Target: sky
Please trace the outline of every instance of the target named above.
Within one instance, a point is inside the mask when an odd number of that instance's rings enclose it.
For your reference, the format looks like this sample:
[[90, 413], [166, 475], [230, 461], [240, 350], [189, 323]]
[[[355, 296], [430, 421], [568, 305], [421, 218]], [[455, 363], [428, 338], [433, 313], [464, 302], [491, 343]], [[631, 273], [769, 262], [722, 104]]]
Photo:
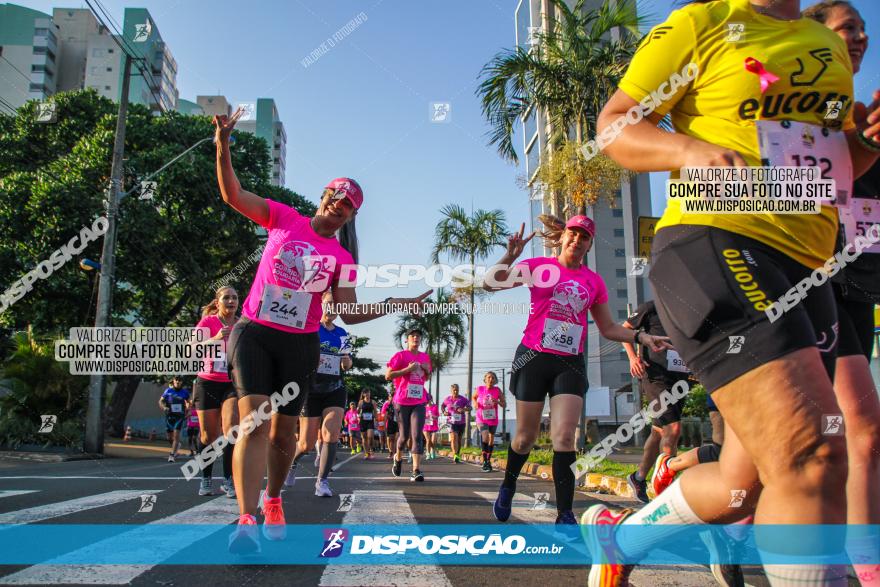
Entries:
[[[233, 103], [253, 101], [264, 96], [274, 98], [287, 133], [287, 187], [315, 201], [330, 178], [352, 176], [364, 187], [365, 201], [357, 219], [362, 264], [429, 264], [434, 231], [444, 205], [455, 202], [467, 209], [502, 209], [511, 228], [529, 222], [528, 195], [520, 186], [525, 167], [505, 163], [488, 143], [476, 91], [480, 69], [500, 50], [514, 46], [514, 0], [447, 0], [429, 3], [395, 0], [256, 0], [248, 3], [224, 0], [102, 0], [112, 16], [121, 24], [125, 7], [147, 7], [178, 64], [177, 83], [180, 97], [194, 101], [199, 94], [223, 94]], [[486, 370], [508, 370], [526, 320], [520, 315], [478, 315], [476, 322], [474, 386]], [[364, 354], [383, 365], [397, 349], [392, 338], [396, 319], [386, 317], [348, 329], [355, 335], [369, 336], [372, 342]], [[878, 49], [869, 49], [862, 72], [856, 79], [857, 96], [864, 100], [880, 83]], [[360, 302], [416, 295], [429, 288], [413, 286], [393, 289], [357, 288]], [[466, 386], [466, 353], [454, 361], [441, 378], [441, 389], [445, 397], [451, 382]], [[360, 25], [305, 67], [301, 62], [360, 13]], [[645, 0], [650, 25], [659, 23], [671, 11], [671, 0]], [[53, 7], [85, 7], [85, 3], [41, 0], [17, 0], [19, 4], [50, 13]], [[872, 31], [871, 23], [880, 23], [880, 1], [854, 0]], [[664, 174], [652, 174], [652, 196], [656, 216], [662, 211]], [[447, 123], [430, 122], [431, 103], [450, 103], [451, 117]], [[522, 288], [492, 295], [495, 302], [527, 303], [527, 292]], [[500, 247], [488, 261], [495, 261], [503, 253]], [[514, 143], [522, 157], [522, 138]], [[610, 290], [615, 278], [604, 275]]]

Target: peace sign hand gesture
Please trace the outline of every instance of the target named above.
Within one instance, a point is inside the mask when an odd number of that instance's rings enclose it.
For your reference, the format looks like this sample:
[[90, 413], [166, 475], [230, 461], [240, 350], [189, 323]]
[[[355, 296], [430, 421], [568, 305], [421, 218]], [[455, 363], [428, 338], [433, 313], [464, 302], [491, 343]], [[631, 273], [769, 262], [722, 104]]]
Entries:
[[228, 117], [225, 115], [214, 115], [213, 122], [215, 126], [215, 144], [227, 143], [235, 125], [245, 112], [245, 108], [239, 107], [232, 115]]
[[525, 228], [525, 224], [523, 222], [518, 232], [514, 232], [513, 234], [508, 236], [507, 255], [514, 260], [521, 255], [527, 243], [535, 236], [535, 232], [532, 232], [528, 237], [523, 238]]

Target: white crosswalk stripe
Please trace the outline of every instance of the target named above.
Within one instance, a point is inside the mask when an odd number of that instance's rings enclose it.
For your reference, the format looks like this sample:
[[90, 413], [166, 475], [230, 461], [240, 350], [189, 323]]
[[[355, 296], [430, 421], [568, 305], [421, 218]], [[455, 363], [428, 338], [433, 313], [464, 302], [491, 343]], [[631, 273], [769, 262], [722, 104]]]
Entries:
[[[222, 496], [178, 513], [158, 520], [111, 538], [97, 542], [42, 564], [34, 565], [15, 573], [0, 578], [0, 584], [6, 585], [37, 584], [45, 585], [64, 584], [127, 584], [156, 565], [150, 564], [118, 565], [99, 565], [69, 564], [73, 562], [91, 558], [99, 559], [110, 551], [126, 556], [137, 557], [167, 550], [167, 542], [150, 526], [160, 524], [194, 525], [192, 530], [187, 530], [185, 536], [177, 535], [174, 544], [184, 548], [218, 531], [216, 525], [233, 523], [238, 517], [238, 506], [236, 501]], [[174, 556], [175, 552], [169, 552], [168, 557]]]
[[[346, 587], [363, 585], [371, 577], [381, 577], [381, 585], [388, 585], [398, 587], [452, 587], [440, 565], [417, 566], [413, 565], [341, 565], [333, 564], [325, 567], [319, 585], [323, 587]], [[416, 519], [402, 491], [384, 491], [354, 490], [353, 508], [345, 514], [342, 524], [417, 524]], [[358, 507], [358, 504], [369, 504], [369, 507]]]
[[34, 493], [38, 492], [40, 490], [0, 490], [0, 498], [9, 497]]
[[0, 524], [27, 524], [63, 516], [87, 510], [111, 505], [125, 501], [136, 499], [145, 494], [158, 494], [163, 490], [119, 490], [55, 503], [46, 504], [31, 508], [0, 514]]

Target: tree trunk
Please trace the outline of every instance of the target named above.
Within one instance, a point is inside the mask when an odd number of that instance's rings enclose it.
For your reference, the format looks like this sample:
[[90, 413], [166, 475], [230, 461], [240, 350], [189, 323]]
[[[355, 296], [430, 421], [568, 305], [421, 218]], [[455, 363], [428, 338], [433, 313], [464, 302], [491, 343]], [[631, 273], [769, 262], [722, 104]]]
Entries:
[[[465, 396], [469, 404], [473, 392], [472, 387], [473, 379], [473, 355], [474, 333], [474, 292], [475, 282], [472, 282], [470, 290], [470, 305], [468, 315], [468, 362], [467, 385]], [[471, 418], [467, 417], [466, 422], [465, 439], [464, 446], [471, 447]], [[473, 254], [470, 260], [472, 271], [476, 262]]]
[[105, 409], [105, 415], [104, 419], [107, 436], [124, 437], [125, 425], [125, 420], [127, 413], [136, 391], [141, 381], [141, 376], [122, 376], [119, 377], [109, 402]]

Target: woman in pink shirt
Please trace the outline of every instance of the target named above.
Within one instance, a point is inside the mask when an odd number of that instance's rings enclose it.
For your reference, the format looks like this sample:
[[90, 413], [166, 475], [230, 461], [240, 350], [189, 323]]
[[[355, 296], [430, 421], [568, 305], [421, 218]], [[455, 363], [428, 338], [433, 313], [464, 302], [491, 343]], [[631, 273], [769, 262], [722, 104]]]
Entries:
[[[405, 304], [415, 311], [430, 291], [418, 298], [386, 299], [384, 304], [358, 304], [353, 285], [356, 281], [357, 242], [353, 219], [363, 202], [363, 192], [356, 181], [343, 177], [335, 179], [324, 188], [315, 217], [305, 217], [291, 207], [243, 190], [232, 167], [229, 136], [244, 111], [240, 108], [230, 117], [214, 116], [217, 176], [223, 201], [267, 230], [268, 238], [250, 290], [242, 308], [242, 318], [234, 326], [228, 342], [229, 368], [239, 398], [238, 405], [244, 423], [232, 460], [240, 514], [238, 526], [229, 539], [229, 552], [243, 554], [261, 550], [255, 515], [260, 505], [264, 514], [263, 535], [270, 540], [283, 540], [287, 533], [280, 492], [295, 454], [294, 428], [319, 363], [320, 349], [318, 330], [322, 313], [321, 298], [324, 291], [332, 290], [333, 298], [344, 310], [338, 313], [346, 324], [365, 322], [388, 314], [392, 304]], [[269, 398], [273, 394], [285, 399], [270, 412]], [[269, 479], [261, 500], [260, 490], [265, 475]], [[263, 426], [263, 417], [268, 415], [272, 424]]]
[[428, 402], [425, 409], [425, 421], [423, 431], [426, 444], [426, 458], [429, 460], [436, 458], [435, 445], [435, 440], [436, 434], [439, 429], [439, 407], [433, 400], [432, 394], [427, 393]]
[[412, 467], [411, 481], [423, 483], [424, 477], [420, 469], [421, 458], [424, 451], [424, 438], [422, 433], [425, 421], [425, 406], [428, 394], [424, 386], [432, 370], [430, 357], [425, 352], [419, 351], [422, 333], [417, 329], [412, 329], [407, 335], [406, 349], [398, 352], [388, 361], [385, 379], [394, 382], [395, 392], [394, 399], [395, 417], [400, 429], [391, 473], [396, 477], [400, 477], [402, 466], [402, 453], [408, 441], [411, 441]]
[[634, 341], [660, 351], [669, 347], [667, 338], [651, 336], [639, 330], [634, 332], [614, 322], [607, 304], [606, 286], [601, 277], [586, 266], [584, 260], [592, 245], [595, 228], [591, 218], [581, 215], [572, 217], [566, 222], [547, 216], [540, 217], [547, 230], [542, 234], [546, 247], [558, 250], [558, 256], [532, 258], [512, 266], [534, 234], [523, 239], [524, 227], [509, 237], [506, 254], [487, 273], [485, 281], [487, 291], [497, 291], [525, 284], [530, 290], [531, 308], [523, 338], [514, 358], [511, 389], [516, 400], [517, 430], [508, 450], [505, 477], [492, 511], [499, 521], [505, 521], [510, 517], [517, 478], [537, 437], [545, 398], [550, 395], [551, 433], [554, 453], [552, 467], [558, 513], [556, 524], [576, 525], [577, 521], [572, 510], [574, 493], [575, 433], [583, 407], [584, 396], [588, 388], [583, 351], [589, 312], [603, 337], [620, 342]]
[[[217, 347], [212, 357], [205, 359], [193, 385], [194, 401], [200, 423], [199, 451], [212, 444], [221, 434], [226, 435], [232, 427], [239, 423], [236, 404], [237, 398], [235, 390], [228, 374], [227, 361], [227, 342], [233, 326], [237, 320], [239, 300], [237, 291], [233, 287], [225, 286], [218, 289], [213, 300], [202, 309], [202, 317], [196, 326], [208, 328], [210, 338], [206, 343]], [[228, 442], [224, 447], [222, 456], [224, 479], [222, 488], [228, 497], [235, 498], [232, 465], [234, 445]], [[203, 467], [199, 496], [214, 495], [212, 484], [213, 462]]]
[[360, 417], [354, 402], [350, 402], [348, 411], [346, 413], [344, 419], [349, 433], [351, 449], [351, 454], [353, 455], [363, 450], [363, 442], [361, 434]]
[[476, 414], [476, 422], [481, 434], [482, 454], [483, 461], [482, 470], [486, 472], [492, 472], [491, 460], [494, 447], [494, 438], [498, 424], [498, 410], [506, 408], [506, 402], [503, 393], [497, 386], [497, 376], [494, 372], [490, 371], [484, 375], [484, 385], [478, 387], [472, 398], [473, 407]]

